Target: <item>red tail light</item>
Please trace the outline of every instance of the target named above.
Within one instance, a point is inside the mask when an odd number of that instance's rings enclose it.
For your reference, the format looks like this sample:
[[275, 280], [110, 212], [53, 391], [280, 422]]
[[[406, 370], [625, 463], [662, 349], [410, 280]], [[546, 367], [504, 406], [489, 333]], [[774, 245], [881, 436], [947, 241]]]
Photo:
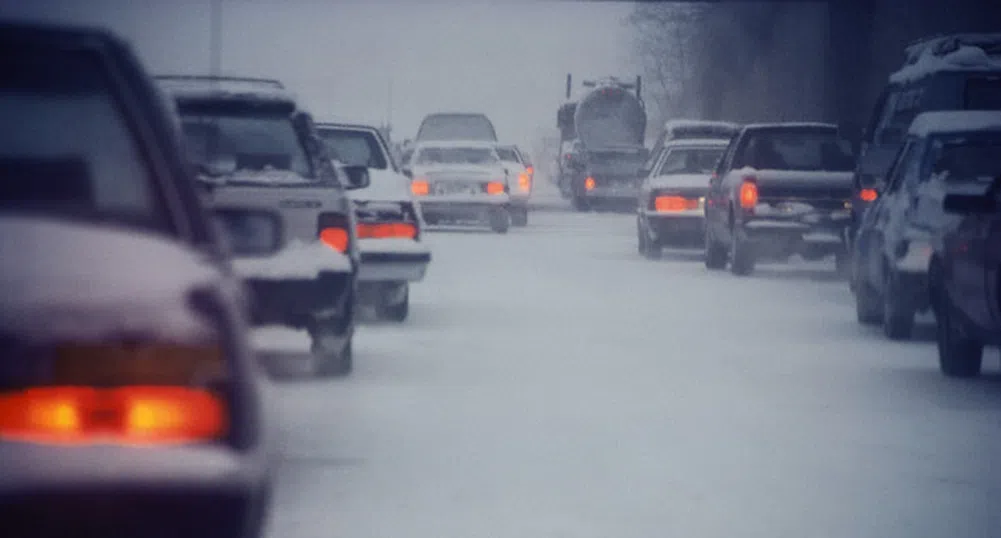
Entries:
[[531, 172], [526, 172], [519, 174], [518, 181], [519, 190], [523, 192], [528, 192], [531, 188]]
[[740, 187], [739, 194], [739, 201], [740, 205], [743, 209], [750, 210], [754, 209], [758, 202], [758, 186], [754, 177], [749, 176], [744, 178], [743, 182]]
[[418, 196], [425, 196], [429, 194], [430, 188], [429, 183], [427, 180], [420, 178], [411, 181], [411, 190], [413, 195]]
[[534, 167], [532, 166], [527, 166], [526, 169], [526, 173], [531, 176], [532, 175], [534, 175]]
[[503, 182], [492, 181], [486, 184], [486, 193], [493, 195], [497, 195], [504, 194], [506, 189]]
[[673, 212], [697, 209], [699, 205], [698, 199], [689, 199], [679, 196], [657, 196], [654, 201], [654, 207], [657, 212]]
[[359, 239], [378, 238], [400, 238], [415, 239], [418, 234], [417, 228], [413, 223], [398, 222], [396, 223], [379, 223], [375, 224], [361, 223], [357, 225], [357, 234]]
[[584, 185], [586, 190], [591, 191], [589, 190], [594, 190], [596, 187], [596, 182], [594, 178], [592, 177], [586, 177]]
[[0, 394], [0, 438], [29, 442], [83, 444], [108, 441], [124, 444], [164, 444], [198, 442], [223, 438], [228, 428], [228, 415], [224, 403], [212, 393], [202, 389], [171, 386], [133, 386], [105, 389], [77, 386], [54, 386], [27, 389]]
[[874, 189], [870, 188], [866, 188], [861, 190], [859, 194], [859, 198], [863, 201], [869, 203], [874, 202], [878, 197], [878, 192]]
[[349, 222], [347, 218], [343, 215], [334, 213], [323, 213], [319, 216], [318, 223], [318, 235], [321, 241], [328, 246], [342, 253], [347, 252], [350, 243]]

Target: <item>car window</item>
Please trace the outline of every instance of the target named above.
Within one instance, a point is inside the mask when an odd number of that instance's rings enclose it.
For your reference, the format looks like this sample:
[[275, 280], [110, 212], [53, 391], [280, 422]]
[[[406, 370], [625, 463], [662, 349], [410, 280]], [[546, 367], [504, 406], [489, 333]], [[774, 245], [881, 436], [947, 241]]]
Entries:
[[520, 159], [515, 149], [511, 147], [497, 147], [496, 150], [500, 159], [503, 161], [514, 162], [520, 163]]
[[484, 116], [476, 114], [442, 114], [429, 116], [423, 121], [418, 131], [416, 140], [488, 140], [492, 141], [497, 139], [493, 126], [489, 119]]
[[712, 172], [723, 152], [723, 148], [670, 148], [654, 175], [681, 174], [708, 174]]
[[204, 110], [197, 114], [184, 113], [183, 109], [181, 115], [183, 131], [190, 160], [198, 167], [201, 173], [209, 176], [220, 175], [219, 163], [231, 163], [226, 169], [232, 168], [240, 172], [288, 172], [303, 179], [312, 179], [316, 176], [304, 145], [288, 116], [277, 114], [206, 114]]
[[364, 166], [375, 169], [387, 169], [389, 165], [378, 139], [374, 133], [360, 130], [319, 128], [319, 134], [326, 144], [332, 158], [341, 162], [346, 165]]
[[1001, 76], [994, 76], [992, 77], [983, 77], [971, 78], [965, 82], [964, 108], [971, 110], [1001, 110]]
[[984, 133], [967, 136], [946, 136], [936, 137], [931, 146], [930, 155], [931, 166], [929, 172], [949, 183], [981, 183], [989, 186], [1001, 173], [1001, 133]]
[[166, 226], [167, 211], [158, 193], [153, 174], [131, 131], [124, 112], [116, 100], [99, 59], [92, 54], [65, 50], [11, 49], [0, 50], [0, 114], [5, 126], [0, 132], [0, 196], [4, 209], [30, 210], [60, 216], [125, 222], [159, 228]]
[[873, 138], [876, 144], [888, 144], [900, 142], [903, 132], [896, 133], [892, 133], [891, 121], [896, 111], [896, 104], [899, 97], [899, 91], [895, 90], [888, 94], [883, 102], [883, 108], [881, 112]]
[[751, 135], [745, 148], [741, 153], [741, 160], [737, 167], [749, 166], [758, 169], [813, 171], [853, 171], [854, 161], [850, 144], [831, 131], [765, 130]]
[[488, 148], [452, 147], [429, 147], [421, 149], [417, 154], [415, 162], [420, 165], [435, 164], [472, 164], [479, 165], [494, 164], [499, 162], [497, 155], [494, 151]]
[[912, 141], [908, 141], [901, 149], [890, 170], [887, 177], [887, 192], [895, 192], [899, 190], [905, 176], [905, 172], [910, 162], [915, 160], [915, 152], [916, 144]]

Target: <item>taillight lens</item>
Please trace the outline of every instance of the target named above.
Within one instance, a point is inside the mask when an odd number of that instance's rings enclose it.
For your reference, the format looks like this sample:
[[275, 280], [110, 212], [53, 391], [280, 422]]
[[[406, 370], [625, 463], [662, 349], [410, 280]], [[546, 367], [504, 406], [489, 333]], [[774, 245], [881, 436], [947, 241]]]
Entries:
[[592, 177], [587, 177], [585, 180], [584, 185], [585, 189], [589, 191], [592, 190], [596, 189], [596, 182], [594, 178]]
[[344, 215], [332, 213], [323, 213], [319, 216], [318, 223], [318, 235], [320, 240], [328, 246], [342, 253], [347, 252], [350, 242], [349, 223], [348, 219]]
[[519, 190], [523, 192], [528, 192], [531, 188], [531, 172], [524, 172], [519, 174], [518, 181]]
[[668, 195], [664, 196], [657, 196], [654, 201], [654, 207], [657, 212], [673, 212], [698, 209], [699, 205], [698, 199], [687, 199], [681, 196], [675, 196]]
[[741, 208], [748, 210], [754, 209], [758, 202], [758, 187], [756, 181], [753, 177], [745, 177], [743, 182], [740, 187], [739, 194], [739, 201]]
[[493, 195], [499, 195], [505, 193], [505, 186], [503, 182], [498, 182], [495, 181], [486, 183], [486, 193]]
[[859, 198], [863, 201], [869, 203], [874, 202], [878, 197], [878, 193], [875, 189], [869, 188], [864, 188], [859, 193]]
[[415, 224], [399, 222], [401, 223], [381, 223], [373, 224], [361, 223], [357, 225], [357, 234], [360, 239], [377, 238], [400, 238], [415, 239], [419, 233]]
[[527, 166], [526, 168], [526, 172], [529, 176], [534, 175], [534, 167], [532, 166]]
[[228, 431], [228, 416], [226, 406], [220, 398], [205, 389], [171, 386], [131, 386], [111, 388], [101, 388], [78, 386], [49, 386], [0, 393], [0, 438], [24, 442], [84, 444], [103, 442], [126, 444], [167, 444], [200, 442], [221, 439]]
[[430, 186], [428, 181], [424, 179], [416, 179], [411, 182], [411, 190], [413, 195], [418, 196], [425, 196], [429, 194], [430, 190]]

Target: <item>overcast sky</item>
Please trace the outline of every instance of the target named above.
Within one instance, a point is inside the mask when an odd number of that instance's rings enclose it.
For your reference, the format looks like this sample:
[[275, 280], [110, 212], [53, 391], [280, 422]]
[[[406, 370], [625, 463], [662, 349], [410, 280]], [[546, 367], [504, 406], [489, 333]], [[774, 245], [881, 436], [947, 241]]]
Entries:
[[[628, 30], [622, 21], [632, 7], [629, 3], [567, 2], [421, 2], [285, 0], [223, 0], [223, 73], [280, 78], [297, 93], [318, 119], [339, 119], [382, 124], [389, 112], [389, 87], [392, 82], [392, 120], [395, 138], [412, 137], [423, 115], [438, 110], [484, 111], [491, 117], [502, 139], [530, 145], [540, 129], [554, 129], [556, 110], [563, 99], [566, 72], [579, 79], [610, 74], [633, 78]], [[210, 9], [207, 0], [0, 0], [8, 16], [106, 25], [130, 40], [152, 73], [206, 73], [210, 64]]]

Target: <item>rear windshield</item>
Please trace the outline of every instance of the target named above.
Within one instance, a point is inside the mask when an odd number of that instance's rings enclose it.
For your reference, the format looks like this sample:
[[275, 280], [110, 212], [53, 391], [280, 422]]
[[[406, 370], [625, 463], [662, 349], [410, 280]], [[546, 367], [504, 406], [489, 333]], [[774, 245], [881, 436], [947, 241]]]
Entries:
[[495, 152], [488, 148], [477, 148], [455, 147], [448, 148], [434, 147], [420, 149], [416, 158], [416, 164], [422, 165], [433, 164], [471, 164], [480, 165], [495, 164], [499, 161]]
[[951, 135], [938, 137], [933, 140], [929, 157], [932, 174], [943, 174], [945, 181], [952, 183], [981, 183], [988, 185], [1001, 174], [1001, 133], [976, 133], [962, 136]]
[[473, 140], [496, 141], [496, 135], [492, 123], [483, 115], [437, 115], [425, 118], [420, 127], [416, 139], [420, 140]]
[[332, 158], [350, 166], [364, 166], [375, 169], [388, 169], [388, 163], [379, 141], [374, 133], [365, 131], [346, 129], [335, 129], [321, 128], [319, 132], [320, 136], [325, 142]]
[[496, 150], [500, 159], [503, 161], [514, 162], [520, 162], [518, 154], [513, 148], [498, 147]]
[[196, 166], [203, 177], [227, 178], [248, 176], [269, 177], [262, 183], [277, 184], [314, 183], [316, 177], [304, 145], [288, 116], [281, 114], [206, 114], [203, 109], [198, 114], [182, 113], [181, 118], [189, 158]]
[[157, 228], [164, 227], [166, 214], [157, 195], [153, 176], [121, 109], [113, 94], [99, 59], [88, 53], [2, 45], [0, 51], [0, 113], [5, 128], [0, 129], [0, 201], [3, 210], [33, 211], [53, 215], [100, 221], [118, 221]]
[[737, 131], [732, 128], [717, 126], [687, 126], [685, 127], [676, 127], [672, 129], [669, 135], [671, 139], [703, 139], [707, 138], [712, 139], [730, 139]]
[[726, 148], [700, 148], [690, 147], [688, 148], [670, 148], [667, 153], [655, 175], [684, 174], [711, 174], [723, 152]]
[[853, 171], [855, 163], [849, 143], [839, 137], [832, 131], [767, 130], [752, 134], [745, 144], [740, 156], [735, 161], [735, 168], [749, 166], [758, 169], [807, 171], [835, 171], [844, 172]]
[[587, 153], [587, 160], [589, 169], [596, 172], [602, 172], [620, 174], [627, 174], [634, 173], [639, 170], [646, 160], [646, 155], [636, 152], [592, 151]]
[[964, 103], [966, 109], [971, 110], [1001, 110], [1001, 76], [997, 77], [983, 78], [974, 78], [967, 81], [965, 90]]

